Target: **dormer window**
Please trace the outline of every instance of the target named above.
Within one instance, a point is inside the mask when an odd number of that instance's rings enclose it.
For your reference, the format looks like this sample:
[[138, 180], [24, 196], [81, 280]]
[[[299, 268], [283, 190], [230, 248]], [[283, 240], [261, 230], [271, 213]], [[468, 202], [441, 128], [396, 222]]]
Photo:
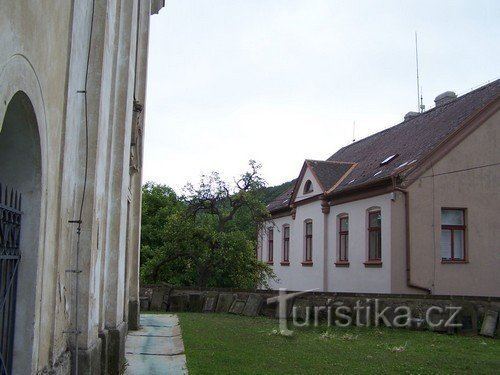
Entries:
[[302, 193], [306, 194], [309, 193], [313, 191], [313, 188], [311, 180], [307, 180], [305, 183], [304, 188], [304, 192]]

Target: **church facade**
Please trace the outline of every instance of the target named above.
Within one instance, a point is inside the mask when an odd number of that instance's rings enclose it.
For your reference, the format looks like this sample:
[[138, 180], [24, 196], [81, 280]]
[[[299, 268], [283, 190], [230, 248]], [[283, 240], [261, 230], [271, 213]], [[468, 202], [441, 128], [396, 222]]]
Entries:
[[127, 331], [139, 327], [139, 258], [142, 151], [149, 27], [150, 17], [164, 6], [164, 1], [155, 0], [15, 1], [0, 0], [0, 7], [0, 219], [0, 312], [4, 318], [0, 326], [0, 374], [59, 373], [120, 373], [124, 364], [124, 344]]

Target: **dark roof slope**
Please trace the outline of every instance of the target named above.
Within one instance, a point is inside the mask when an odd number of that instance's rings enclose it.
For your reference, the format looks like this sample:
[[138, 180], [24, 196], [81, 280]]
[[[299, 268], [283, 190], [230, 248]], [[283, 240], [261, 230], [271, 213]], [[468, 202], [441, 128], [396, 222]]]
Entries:
[[288, 207], [289, 203], [290, 203], [290, 199], [293, 193], [294, 185], [292, 185], [286, 190], [276, 198], [267, 205], [267, 207], [271, 212], [274, 211], [284, 208]]
[[[492, 82], [442, 105], [436, 107], [385, 130], [372, 135], [342, 148], [324, 162], [308, 160], [307, 162], [327, 191], [334, 186], [333, 193], [341, 192], [364, 185], [375, 183], [380, 180], [386, 179], [412, 166], [434, 150], [450, 136], [463, 126], [472, 117], [488, 104], [500, 97], [500, 79]], [[288, 206], [293, 192], [291, 187], [267, 206], [272, 212]], [[357, 165], [345, 176], [353, 164]], [[338, 183], [343, 176], [345, 178]]]
[[[352, 188], [358, 185], [370, 183], [390, 176], [424, 157], [433, 150], [460, 127], [464, 122], [500, 95], [500, 79], [481, 87], [450, 102], [432, 109], [406, 121], [354, 143], [344, 147], [331, 156], [327, 161], [343, 161], [354, 162], [358, 164], [349, 175], [334, 191], [337, 192]], [[398, 155], [386, 164], [381, 166], [381, 162], [393, 155]]]
[[315, 160], [307, 160], [306, 162], [318, 179], [323, 186], [326, 192], [335, 185], [349, 170], [355, 163], [348, 162], [320, 161]]

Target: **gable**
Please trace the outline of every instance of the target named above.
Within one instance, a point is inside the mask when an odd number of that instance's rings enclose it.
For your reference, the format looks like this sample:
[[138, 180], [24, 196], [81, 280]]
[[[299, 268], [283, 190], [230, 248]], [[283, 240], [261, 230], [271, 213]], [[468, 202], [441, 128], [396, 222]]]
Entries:
[[[294, 192], [294, 202], [309, 198], [324, 193], [323, 189], [320, 183], [313, 173], [309, 166], [304, 162], [304, 168], [301, 178], [299, 178], [296, 184], [296, 192]], [[306, 185], [310, 185], [311, 188], [308, 192], [306, 189]]]

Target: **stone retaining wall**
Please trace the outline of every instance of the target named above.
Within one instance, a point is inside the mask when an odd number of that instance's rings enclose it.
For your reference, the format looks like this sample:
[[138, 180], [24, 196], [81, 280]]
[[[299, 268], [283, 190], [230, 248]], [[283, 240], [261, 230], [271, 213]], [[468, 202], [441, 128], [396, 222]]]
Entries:
[[[296, 320], [305, 321], [306, 311], [309, 310], [309, 321], [313, 321], [316, 314], [320, 321], [332, 321], [335, 314], [335, 309], [341, 306], [342, 313], [351, 317], [353, 325], [357, 319], [355, 311], [359, 311], [358, 323], [371, 325], [375, 323], [375, 311], [381, 312], [386, 309], [385, 317], [391, 322], [400, 314], [396, 309], [400, 306], [407, 306], [411, 312], [411, 327], [418, 329], [430, 328], [437, 331], [477, 333], [483, 328], [486, 335], [500, 337], [500, 324], [497, 324], [500, 311], [500, 297], [451, 296], [425, 295], [338, 293], [309, 292], [292, 299], [293, 303], [287, 303], [287, 317], [292, 318], [293, 307], [296, 307]], [[278, 303], [267, 304], [267, 299], [278, 296], [278, 291], [212, 288], [174, 287], [167, 285], [149, 285], [141, 287], [140, 302], [142, 311], [153, 311], [227, 313], [255, 316], [259, 315], [278, 318]], [[453, 322], [462, 324], [462, 327], [444, 327], [444, 324], [429, 326], [427, 322], [447, 321], [454, 312], [450, 307], [461, 307]], [[384, 322], [379, 318], [380, 323]]]

